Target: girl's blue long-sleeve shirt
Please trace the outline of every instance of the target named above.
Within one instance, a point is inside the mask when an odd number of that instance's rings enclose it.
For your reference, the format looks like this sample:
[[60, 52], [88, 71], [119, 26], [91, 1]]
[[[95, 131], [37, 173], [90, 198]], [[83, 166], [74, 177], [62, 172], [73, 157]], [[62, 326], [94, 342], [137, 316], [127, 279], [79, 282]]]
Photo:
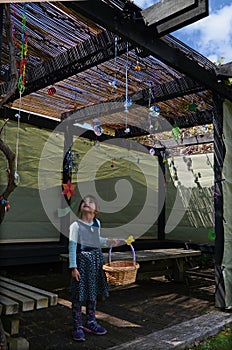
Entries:
[[[77, 268], [76, 253], [77, 249], [78, 235], [79, 230], [79, 226], [77, 220], [70, 225], [69, 232], [69, 268]], [[100, 236], [100, 245], [103, 247], [107, 247], [107, 238], [104, 238]], [[96, 219], [99, 227], [100, 229], [100, 221], [97, 219]]]

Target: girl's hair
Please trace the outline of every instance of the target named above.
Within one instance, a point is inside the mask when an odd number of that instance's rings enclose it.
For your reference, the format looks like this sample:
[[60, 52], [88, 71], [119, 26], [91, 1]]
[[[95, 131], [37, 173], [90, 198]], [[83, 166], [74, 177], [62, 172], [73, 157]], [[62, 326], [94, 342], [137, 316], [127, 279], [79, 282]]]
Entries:
[[99, 205], [97, 199], [92, 195], [86, 195], [81, 201], [79, 205], [78, 211], [78, 215], [80, 215], [81, 209], [81, 205], [82, 207], [83, 202], [85, 202], [86, 198], [90, 198], [95, 204], [96, 209], [95, 212], [95, 217], [99, 212]]

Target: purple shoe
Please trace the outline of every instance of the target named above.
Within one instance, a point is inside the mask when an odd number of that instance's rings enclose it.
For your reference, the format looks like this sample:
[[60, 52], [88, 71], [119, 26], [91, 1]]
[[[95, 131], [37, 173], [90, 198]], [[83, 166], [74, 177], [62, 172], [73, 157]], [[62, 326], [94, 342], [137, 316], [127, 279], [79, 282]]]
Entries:
[[86, 322], [85, 326], [83, 326], [83, 330], [88, 333], [91, 333], [97, 335], [103, 335], [107, 333], [107, 330], [101, 326], [95, 321], [89, 321], [91, 322]]
[[73, 330], [73, 340], [76, 341], [85, 341], [85, 335], [83, 331], [83, 327], [79, 327]]

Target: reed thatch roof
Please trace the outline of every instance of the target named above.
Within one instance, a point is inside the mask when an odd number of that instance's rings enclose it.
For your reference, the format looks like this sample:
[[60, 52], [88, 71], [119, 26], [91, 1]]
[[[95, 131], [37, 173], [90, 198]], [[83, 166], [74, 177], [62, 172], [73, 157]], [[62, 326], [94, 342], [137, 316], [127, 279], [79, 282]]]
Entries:
[[[77, 12], [69, 2], [33, 2], [29, 3], [10, 3], [10, 23], [8, 23], [7, 6], [1, 6], [3, 22], [2, 35], [0, 96], [4, 98], [12, 85], [11, 70], [12, 59], [10, 42], [7, 31], [12, 27], [14, 50], [18, 71], [20, 66], [22, 43], [22, 24], [24, 18], [25, 32], [28, 36], [25, 90], [20, 97], [18, 88], [3, 106], [29, 112], [32, 119], [33, 114], [52, 117], [59, 121], [75, 112], [77, 122], [90, 121], [100, 115], [102, 119], [102, 124], [110, 124], [116, 128], [125, 123], [124, 103], [127, 94], [136, 106], [141, 109], [141, 115], [137, 108], [135, 113], [131, 112], [127, 115], [129, 124], [143, 126], [139, 116], [146, 114], [148, 105], [158, 104], [162, 115], [173, 124], [179, 123], [183, 126], [201, 124], [212, 122], [212, 113], [213, 107], [211, 91], [203, 85], [164, 63], [142, 48], [131, 43], [101, 25], [96, 23]], [[169, 34], [159, 39], [182, 53], [200, 66], [209, 71], [215, 70], [215, 65], [203, 56]], [[123, 0], [102, 1], [117, 12], [122, 12], [128, 1]], [[115, 110], [109, 112], [106, 106], [112, 103]], [[55, 87], [53, 96], [48, 93], [50, 87]], [[46, 127], [46, 117], [43, 125]]]

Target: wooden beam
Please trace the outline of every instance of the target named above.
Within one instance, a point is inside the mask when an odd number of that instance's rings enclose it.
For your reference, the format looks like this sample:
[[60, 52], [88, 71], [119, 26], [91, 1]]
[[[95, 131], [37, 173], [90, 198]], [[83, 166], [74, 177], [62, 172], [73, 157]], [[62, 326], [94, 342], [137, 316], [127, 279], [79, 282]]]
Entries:
[[191, 58], [190, 52], [188, 53], [182, 52], [177, 45], [170, 46], [167, 42], [169, 37], [161, 39], [156, 36], [156, 33], [144, 24], [143, 20], [137, 20], [136, 23], [133, 19], [126, 20], [117, 12], [111, 7], [99, 0], [92, 1], [88, 0], [81, 2], [68, 2], [67, 6], [102, 25], [126, 39], [136, 46], [140, 46], [148, 51], [152, 55], [166, 64], [195, 80], [207, 88], [216, 92], [223, 97], [231, 101], [232, 101], [232, 89], [217, 81], [217, 78], [214, 69], [207, 69], [202, 65], [199, 64]]
[[196, 7], [197, 5], [197, 0], [162, 0], [145, 9], [141, 11], [141, 14], [144, 20], [146, 25], [150, 26], [151, 25], [157, 24], [157, 23], [166, 21], [171, 18], [175, 18], [180, 14], [185, 13], [189, 10]]
[[183, 27], [199, 20], [207, 16], [208, 16], [208, 0], [198, 0], [199, 6], [191, 9], [190, 10], [183, 13], [178, 14], [176, 17], [167, 19], [166, 21], [159, 24], [157, 24], [156, 29], [159, 36], [167, 34]]
[[228, 78], [232, 78], [232, 62], [228, 62], [228, 63], [221, 65], [219, 65], [216, 71], [216, 72], [218, 76], [218, 77], [225, 78], [223, 79]]

